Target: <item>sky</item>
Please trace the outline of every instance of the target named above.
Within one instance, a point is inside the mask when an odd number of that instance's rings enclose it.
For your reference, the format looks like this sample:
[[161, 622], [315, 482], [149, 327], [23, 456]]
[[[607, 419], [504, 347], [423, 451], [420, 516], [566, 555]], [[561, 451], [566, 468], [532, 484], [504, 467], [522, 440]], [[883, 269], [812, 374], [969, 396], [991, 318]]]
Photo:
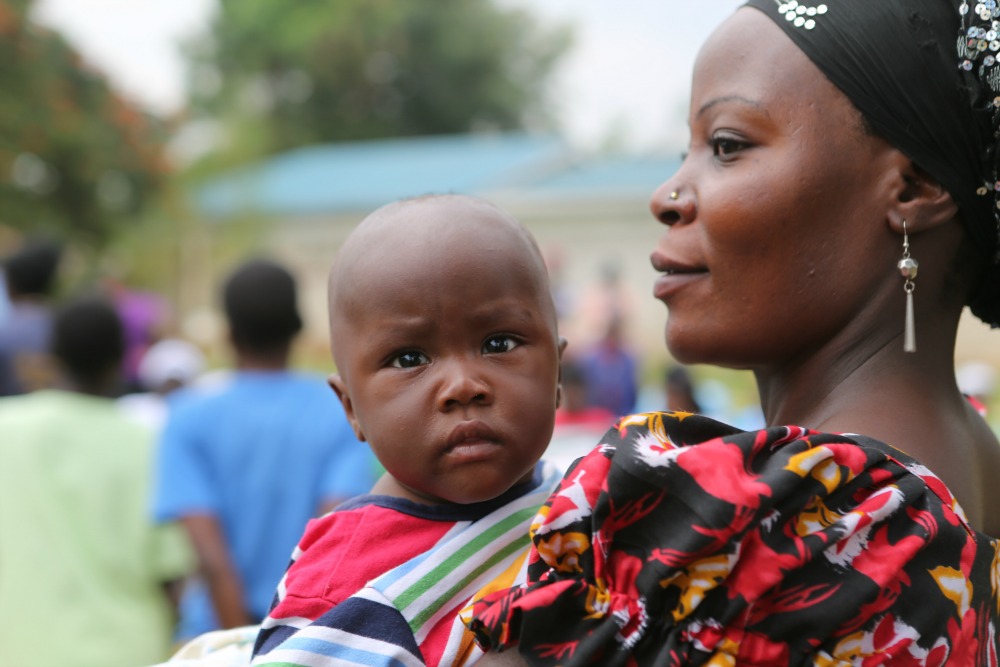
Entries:
[[[699, 47], [714, 27], [744, 1], [741, 0], [496, 0], [502, 5], [521, 8], [536, 15], [541, 23], [569, 24], [575, 28], [575, 44], [556, 72], [551, 91], [555, 112], [568, 139], [583, 148], [595, 148], [611, 141], [633, 152], [653, 152], [677, 148], [686, 142], [685, 118], [692, 63]], [[170, 113], [183, 105], [184, 66], [179, 47], [182, 40], [206, 31], [216, 0], [37, 0], [35, 19], [61, 32], [93, 67], [105, 73], [122, 94], [154, 112]]]

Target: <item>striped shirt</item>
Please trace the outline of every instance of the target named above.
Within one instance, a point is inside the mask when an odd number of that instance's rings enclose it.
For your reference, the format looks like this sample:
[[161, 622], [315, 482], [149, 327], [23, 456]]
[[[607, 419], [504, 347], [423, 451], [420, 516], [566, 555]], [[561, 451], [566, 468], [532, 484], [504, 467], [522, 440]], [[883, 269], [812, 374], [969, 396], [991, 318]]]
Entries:
[[540, 464], [532, 481], [514, 488], [491, 503], [430, 507], [394, 498], [370, 496], [356, 500], [310, 525], [279, 588], [271, 611], [258, 636], [253, 665], [349, 666], [472, 665], [482, 654], [457, 615], [475, 594], [510, 587], [523, 578], [530, 529], [537, 511], [561, 479], [561, 474], [549, 464]]

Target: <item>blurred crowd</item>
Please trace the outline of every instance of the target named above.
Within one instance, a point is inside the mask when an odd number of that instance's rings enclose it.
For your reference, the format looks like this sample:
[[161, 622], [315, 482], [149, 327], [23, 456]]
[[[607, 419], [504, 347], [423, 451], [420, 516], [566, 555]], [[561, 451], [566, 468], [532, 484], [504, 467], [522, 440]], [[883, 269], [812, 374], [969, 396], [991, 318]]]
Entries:
[[[0, 664], [71, 664], [134, 665], [158, 662], [181, 642], [211, 630], [261, 623], [305, 524], [350, 497], [367, 492], [382, 471], [366, 445], [357, 441], [339, 402], [323, 376], [291, 368], [293, 345], [302, 328], [295, 278], [286, 267], [264, 259], [246, 260], [219, 285], [219, 306], [227, 325], [228, 364], [211, 369], [201, 347], [177, 335], [167, 301], [157, 294], [128, 287], [121, 280], [106, 278], [85, 294], [57, 298], [62, 246], [48, 239], [28, 239], [2, 260], [0, 311], [0, 553], [0, 622], [17, 636], [0, 644]], [[629, 344], [629, 313], [614, 271], [608, 270], [579, 303], [557, 290], [555, 300], [569, 335], [582, 312], [593, 337], [573, 340], [561, 366], [561, 401], [547, 458], [563, 470], [592, 447], [618, 416], [640, 411], [665, 410], [705, 414], [750, 429], [764, 425], [758, 408], [740, 408], [721, 383], [677, 363], [650, 369]], [[996, 381], [993, 367], [979, 362], [961, 367], [957, 382], [982, 410], [992, 401]], [[49, 631], [29, 619], [61, 617], [64, 640], [46, 651], [46, 663], [32, 662]]]
[[[166, 301], [156, 294], [130, 289], [117, 280], [101, 280], [89, 291], [59, 299], [57, 286], [62, 247], [49, 240], [29, 239], [2, 261], [6, 298], [0, 319], [0, 553], [0, 622], [10, 631], [0, 643], [0, 665], [141, 665], [162, 661], [179, 642], [216, 628], [258, 623], [268, 612], [273, 594], [306, 523], [346, 499], [369, 490], [381, 471], [367, 447], [356, 440], [337, 399], [322, 376], [291, 369], [292, 345], [302, 328], [295, 279], [282, 265], [254, 259], [237, 266], [221, 286], [221, 306], [228, 325], [229, 367], [207, 371], [205, 356], [195, 344], [172, 335]], [[59, 619], [59, 642], [52, 642], [50, 625], [36, 619]]]

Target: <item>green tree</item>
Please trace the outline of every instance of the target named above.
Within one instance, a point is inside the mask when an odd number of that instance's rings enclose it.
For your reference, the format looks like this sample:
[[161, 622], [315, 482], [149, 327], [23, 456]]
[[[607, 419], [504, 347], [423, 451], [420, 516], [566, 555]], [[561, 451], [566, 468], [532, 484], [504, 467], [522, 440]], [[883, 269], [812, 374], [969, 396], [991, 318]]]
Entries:
[[0, 84], [4, 102], [0, 106], [0, 224], [27, 230], [46, 229], [95, 250], [106, 243], [116, 226], [134, 220], [148, 200], [158, 191], [169, 171], [163, 151], [165, 134], [162, 123], [139, 111], [113, 92], [102, 75], [88, 67], [61, 36], [36, 25], [29, 19], [32, 0], [0, 0]]
[[191, 45], [191, 98], [194, 115], [217, 119], [228, 135], [228, 163], [318, 142], [467, 132], [482, 129], [551, 128], [544, 91], [554, 65], [570, 44], [570, 33], [566, 28], [542, 29], [523, 12], [501, 9], [491, 0], [338, 0], [331, 2], [302, 2], [298, 0], [221, 0], [210, 34], [203, 41]]

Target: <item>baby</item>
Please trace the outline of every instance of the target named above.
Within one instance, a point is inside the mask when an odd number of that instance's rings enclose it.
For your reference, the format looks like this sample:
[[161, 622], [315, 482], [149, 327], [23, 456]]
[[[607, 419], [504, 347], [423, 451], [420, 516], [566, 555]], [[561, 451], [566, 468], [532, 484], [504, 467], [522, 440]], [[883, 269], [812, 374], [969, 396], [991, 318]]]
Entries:
[[329, 379], [359, 439], [367, 441], [387, 471], [370, 494], [351, 500], [308, 526], [256, 642], [254, 664], [441, 664], [471, 664], [480, 654], [456, 617], [469, 598], [485, 587], [507, 587], [518, 574], [527, 549], [530, 521], [561, 476], [538, 463], [551, 437], [559, 394], [559, 365], [565, 342], [559, 338], [546, 270], [539, 251], [529, 232], [510, 216], [481, 199], [446, 194], [392, 203], [372, 213], [348, 237], [331, 272], [329, 299], [332, 349], [338, 372]]

